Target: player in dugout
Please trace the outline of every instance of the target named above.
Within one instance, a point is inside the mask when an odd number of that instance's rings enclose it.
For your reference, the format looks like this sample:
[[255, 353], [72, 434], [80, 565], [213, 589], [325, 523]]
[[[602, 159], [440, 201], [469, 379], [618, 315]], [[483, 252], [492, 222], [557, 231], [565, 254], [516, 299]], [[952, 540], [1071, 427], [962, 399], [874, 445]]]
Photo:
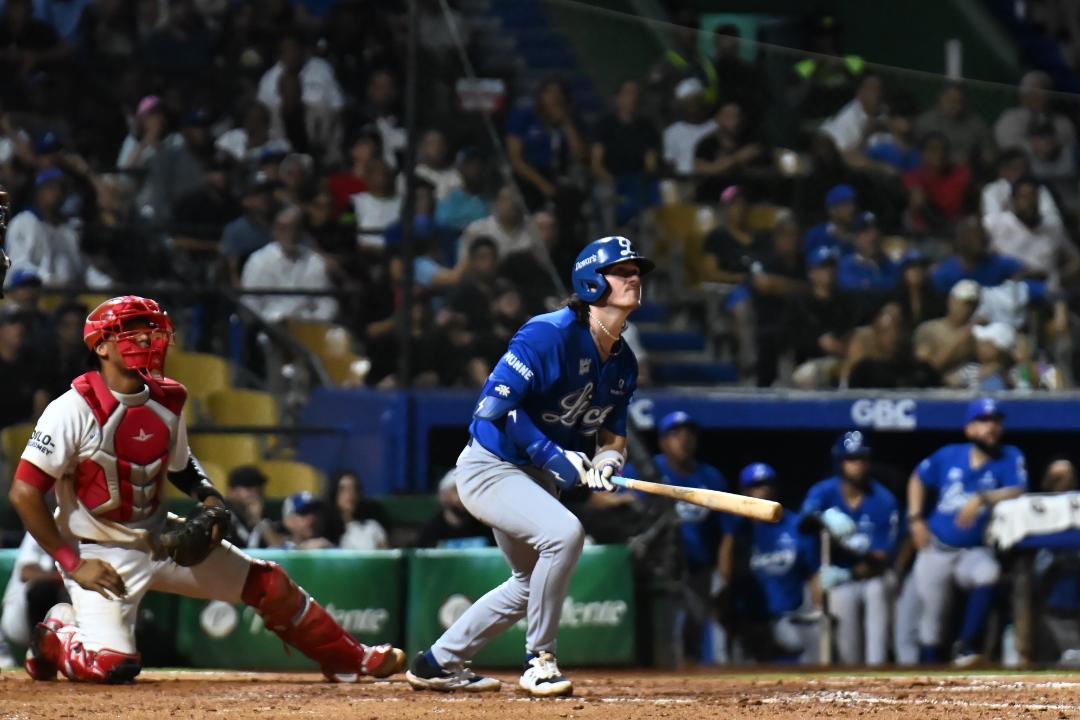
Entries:
[[990, 520], [990, 510], [995, 504], [1018, 496], [1026, 490], [1027, 476], [1024, 454], [1016, 447], [1002, 444], [1005, 414], [993, 398], [982, 398], [972, 402], [967, 410], [964, 431], [969, 443], [946, 445], [921, 462], [908, 481], [908, 517], [911, 536], [918, 553], [913, 570], [914, 578], [923, 610], [919, 625], [920, 659], [924, 662], [939, 662], [942, 658], [941, 646], [946, 640], [945, 631], [955, 585], [968, 593], [963, 623], [953, 649], [953, 663], [961, 667], [972, 665], [982, 660], [979, 644], [991, 609], [995, 587], [1000, 577], [1000, 568], [992, 548], [985, 545], [984, 532]]
[[[167, 351], [173, 339], [173, 322], [155, 300], [125, 295], [105, 302], [90, 313], [84, 327], [84, 340], [97, 356], [101, 367], [74, 379], [71, 389], [49, 404], [39, 420], [17, 468], [9, 497], [26, 528], [62, 570], [72, 602], [57, 604], [34, 630], [24, 667], [34, 680], [54, 680], [58, 671], [73, 681], [117, 683], [132, 681], [141, 670], [141, 659], [133, 638], [138, 605], [148, 590], [250, 605], [276, 635], [316, 662], [330, 681], [354, 682], [362, 675], [386, 677], [404, 668], [404, 653], [388, 644], [368, 647], [355, 640], [275, 563], [253, 559], [222, 539], [228, 533], [229, 517], [221, 496], [190, 451], [182, 411], [187, 394], [184, 386], [163, 376]], [[200, 502], [185, 521], [168, 515], [163, 501], [165, 480]], [[46, 505], [45, 494], [55, 488], [58, 506], [55, 518]]]

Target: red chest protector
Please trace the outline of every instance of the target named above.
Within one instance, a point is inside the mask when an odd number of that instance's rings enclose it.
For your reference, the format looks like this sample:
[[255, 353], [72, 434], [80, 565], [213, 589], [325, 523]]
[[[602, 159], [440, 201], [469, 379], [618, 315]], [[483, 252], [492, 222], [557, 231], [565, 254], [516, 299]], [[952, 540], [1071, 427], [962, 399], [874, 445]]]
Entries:
[[78, 499], [95, 516], [119, 523], [137, 521], [153, 515], [160, 503], [170, 450], [187, 393], [182, 384], [166, 379], [150, 385], [150, 397], [141, 405], [129, 406], [122, 403], [112, 394], [102, 376], [96, 371], [79, 376], [72, 385], [86, 402], [93, 413], [100, 432], [97, 445], [91, 457], [81, 461], [78, 466], [76, 486]]

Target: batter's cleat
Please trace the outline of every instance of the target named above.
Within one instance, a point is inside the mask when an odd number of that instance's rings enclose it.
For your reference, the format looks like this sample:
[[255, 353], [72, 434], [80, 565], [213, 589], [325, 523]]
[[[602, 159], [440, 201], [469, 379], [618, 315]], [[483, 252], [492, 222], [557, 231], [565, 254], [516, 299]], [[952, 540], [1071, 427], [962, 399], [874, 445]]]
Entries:
[[519, 687], [535, 697], [551, 697], [573, 694], [573, 683], [560, 673], [554, 654], [543, 652], [527, 660], [524, 672], [519, 681]]
[[405, 675], [407, 680], [414, 690], [429, 690], [441, 692], [498, 692], [501, 687], [501, 681], [491, 677], [477, 676], [465, 662], [458, 670], [448, 670], [441, 667], [428, 652], [417, 653]]
[[72, 606], [67, 603], [59, 603], [51, 608], [42, 621], [36, 625], [32, 632], [30, 644], [24, 660], [24, 668], [32, 679], [40, 681], [55, 681], [58, 671], [58, 666], [47, 658], [60, 658], [63, 650], [58, 632], [64, 628], [75, 624], [75, 614]]

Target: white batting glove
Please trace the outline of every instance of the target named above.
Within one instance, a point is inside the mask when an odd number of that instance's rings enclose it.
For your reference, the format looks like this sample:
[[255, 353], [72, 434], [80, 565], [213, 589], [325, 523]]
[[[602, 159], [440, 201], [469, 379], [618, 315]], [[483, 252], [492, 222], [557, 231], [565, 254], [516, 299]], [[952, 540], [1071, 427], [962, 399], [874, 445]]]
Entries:
[[617, 487], [609, 480], [621, 470], [625, 462], [625, 456], [617, 450], [609, 449], [599, 453], [593, 458], [591, 463], [592, 467], [587, 474], [584, 482], [590, 489], [611, 492]]
[[828, 509], [821, 514], [821, 519], [831, 535], [839, 539], [845, 538], [855, 533], [857, 529], [857, 527], [853, 519], [837, 507], [833, 507]]

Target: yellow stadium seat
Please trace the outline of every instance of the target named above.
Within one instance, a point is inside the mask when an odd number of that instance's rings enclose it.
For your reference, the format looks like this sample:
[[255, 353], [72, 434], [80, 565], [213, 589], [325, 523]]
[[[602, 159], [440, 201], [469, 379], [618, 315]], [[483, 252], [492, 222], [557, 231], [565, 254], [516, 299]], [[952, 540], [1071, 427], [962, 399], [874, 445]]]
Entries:
[[280, 424], [280, 415], [277, 403], [272, 394], [262, 391], [230, 388], [216, 391], [206, 397], [206, 408], [209, 420], [216, 424], [224, 426], [276, 426]]
[[337, 385], [355, 386], [362, 384], [367, 371], [363, 364], [364, 359], [353, 352], [354, 342], [352, 334], [346, 327], [331, 323], [290, 320], [287, 325], [288, 332], [303, 346], [317, 356], [333, 382]]
[[231, 371], [228, 361], [221, 357], [205, 353], [193, 353], [173, 350], [168, 353], [165, 375], [182, 383], [187, 387], [190, 397], [194, 399], [202, 411], [208, 396], [213, 392], [231, 387]]
[[12, 475], [19, 460], [35, 427], [35, 423], [18, 423], [7, 427], [0, 431], [0, 444], [8, 470], [8, 476]]
[[776, 226], [779, 218], [787, 210], [780, 206], [764, 204], [756, 204], [750, 206], [747, 219], [747, 223], [751, 232], [757, 232], [772, 231]]
[[[224, 494], [227, 486], [227, 482], [228, 474], [220, 464], [210, 461], [203, 461], [200, 457], [200, 463], [210, 479], [219, 490]], [[174, 484], [166, 480], [166, 488], [165, 495], [167, 499], [177, 499], [188, 498]]]
[[257, 467], [265, 474], [268, 479], [265, 495], [269, 498], [282, 498], [297, 492], [307, 491], [321, 497], [324, 491], [323, 475], [319, 470], [302, 462], [286, 460], [269, 460], [256, 463]]
[[81, 294], [74, 299], [79, 303], [87, 307], [89, 313], [91, 312], [104, 302], [116, 296], [107, 294]]
[[257, 463], [261, 457], [259, 442], [255, 436], [246, 434], [199, 434], [190, 436], [190, 447], [200, 462], [217, 464], [224, 473], [230, 472], [235, 468], [241, 465]]

